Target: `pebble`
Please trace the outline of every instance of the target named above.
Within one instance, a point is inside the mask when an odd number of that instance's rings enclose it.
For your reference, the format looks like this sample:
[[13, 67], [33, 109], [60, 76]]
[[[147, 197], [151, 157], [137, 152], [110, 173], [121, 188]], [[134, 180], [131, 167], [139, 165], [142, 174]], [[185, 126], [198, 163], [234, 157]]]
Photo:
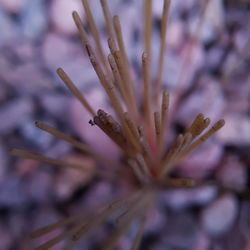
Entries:
[[197, 72], [203, 65], [205, 61], [205, 54], [203, 49], [201, 46], [201, 44], [194, 40], [190, 40], [183, 44], [183, 45], [181, 50], [177, 53], [176, 54], [178, 58], [179, 63], [177, 67], [178, 67], [178, 77], [176, 82], [175, 85], [176, 90], [172, 91], [179, 91], [183, 92], [189, 88], [192, 83], [194, 76]]
[[148, 233], [156, 233], [162, 230], [163, 230], [165, 224], [166, 226], [167, 222], [167, 217], [165, 213], [158, 208], [158, 205], [157, 207], [153, 207], [148, 213], [145, 225], [145, 232]]
[[217, 29], [221, 29], [224, 28], [225, 17], [225, 13], [223, 0], [210, 0], [208, 3], [208, 4], [204, 18], [206, 22], [211, 23], [213, 27]]
[[33, 60], [31, 61], [35, 60], [35, 58], [37, 50], [33, 43], [31, 42], [26, 41], [22, 41], [15, 45], [15, 48], [13, 48], [16, 54], [19, 59], [25, 62], [28, 61]]
[[211, 48], [208, 52], [206, 56], [206, 66], [210, 69], [214, 69], [219, 67], [220, 65], [218, 64], [221, 64], [221, 60], [223, 56], [224, 52], [223, 48], [221, 47], [216, 46], [216, 47]]
[[107, 204], [108, 202], [112, 202], [112, 195], [114, 191], [112, 188], [111, 183], [110, 183], [103, 181], [99, 181], [97, 184], [93, 185], [84, 198], [85, 198], [83, 201], [84, 207], [87, 209], [93, 209], [94, 207], [98, 207], [103, 204]]
[[15, 237], [22, 237], [24, 232], [26, 231], [26, 227], [27, 225], [24, 217], [20, 214], [14, 213], [16, 214], [12, 214], [9, 219], [9, 223], [11, 230], [13, 233]]
[[167, 33], [167, 37], [168, 37], [166, 44], [167, 42], [168, 49], [172, 49], [177, 50], [181, 49], [182, 44], [183, 46], [184, 32], [184, 27], [183, 22], [177, 19], [178, 20], [173, 20], [173, 21], [168, 23]]
[[68, 99], [65, 95], [59, 94], [51, 94], [45, 93], [47, 94], [42, 94], [38, 97], [42, 106], [45, 110], [46, 114], [49, 114], [57, 118], [66, 122], [68, 120], [66, 115], [64, 114], [68, 113]]
[[[44, 60], [47, 67], [54, 75], [57, 68], [62, 67], [72, 80], [79, 89], [81, 90], [85, 89], [86, 84], [91, 83], [91, 85], [94, 81], [98, 82], [98, 79], [80, 43], [74, 43], [68, 39], [66, 39], [62, 36], [54, 33], [49, 33], [45, 38], [42, 47], [42, 55]], [[59, 79], [56, 75], [61, 87], [63, 85]], [[55, 50], [58, 53], [54, 53]]]
[[53, 89], [52, 79], [51, 77], [45, 70], [41, 64], [33, 61], [31, 62], [23, 63], [23, 64], [16, 66], [11, 66], [3, 73], [3, 77], [8, 84], [9, 85], [13, 87], [17, 90], [22, 93], [29, 94], [39, 94], [41, 90], [42, 91], [49, 91]]
[[250, 144], [250, 132], [249, 134], [250, 128], [250, 120], [247, 116], [239, 114], [229, 114], [225, 116], [224, 117], [224, 118], [226, 122], [225, 126], [219, 132], [218, 130], [217, 136], [220, 141], [225, 144], [238, 145], [246, 145]]
[[[205, 117], [209, 117], [212, 124], [220, 119], [224, 118], [223, 113], [225, 106], [225, 101], [220, 85], [210, 77], [203, 77], [200, 81], [199, 86], [192, 94], [192, 95], [185, 99], [177, 112], [177, 117], [180, 122], [186, 126], [190, 125], [198, 113], [203, 113]], [[224, 128], [221, 130], [225, 130]], [[196, 104], [199, 103], [199, 105]]]
[[52, 191], [51, 191], [53, 183], [53, 178], [52, 171], [46, 171], [43, 167], [44, 164], [39, 164], [38, 162], [38, 170], [37, 170], [32, 173], [31, 173], [29, 177], [27, 177], [27, 181], [25, 187], [30, 200], [34, 202], [42, 203], [45, 202], [49, 202], [51, 198], [51, 195]]
[[72, 150], [72, 148], [71, 144], [64, 142], [66, 141], [60, 140], [56, 138], [54, 143], [48, 146], [45, 152], [47, 153], [45, 154], [49, 157], [61, 159], [66, 155]]
[[28, 0], [24, 9], [22, 13], [21, 14], [21, 27], [23, 34], [27, 39], [34, 40], [39, 39], [44, 32], [45, 32], [48, 27], [48, 18], [46, 13], [47, 11], [45, 7], [45, 2], [42, 0]]
[[221, 196], [202, 211], [201, 218], [201, 223], [202, 227], [209, 235], [214, 236], [214, 237], [223, 235], [225, 233], [231, 229], [236, 218], [238, 209], [238, 204], [236, 199], [233, 195], [229, 194], [224, 194], [226, 195]]
[[13, 242], [13, 238], [10, 231], [5, 227], [2, 225], [1, 224], [0, 231], [0, 235], [1, 249], [4, 250], [11, 249], [12, 244]]
[[182, 189], [170, 190], [172, 191], [162, 193], [160, 197], [161, 197], [161, 201], [163, 205], [167, 206], [175, 210], [181, 210], [191, 206], [204, 206], [211, 202], [216, 196], [218, 191], [216, 187], [214, 186], [203, 186], [203, 187], [188, 189]]
[[21, 176], [28, 176], [30, 174], [35, 172], [36, 171], [39, 164], [37, 161], [29, 159], [20, 158], [20, 159], [18, 158], [16, 165], [16, 169], [17, 173]]
[[187, 212], [181, 212], [179, 213], [173, 213], [169, 214], [168, 221], [168, 222], [165, 226], [164, 234], [167, 241], [173, 249], [184, 249], [188, 246], [192, 246], [195, 241], [198, 228], [197, 224], [195, 222], [195, 218], [191, 213]]
[[8, 158], [7, 153], [2, 140], [0, 140], [0, 182], [4, 180], [6, 173], [8, 161]]
[[19, 13], [24, 7], [27, 0], [0, 0], [0, 6], [5, 10], [8, 12], [13, 13]]
[[93, 158], [87, 156], [83, 156], [79, 154], [72, 154], [74, 155], [69, 155], [65, 157], [64, 158], [65, 162], [81, 165], [85, 168], [86, 168], [86, 172], [82, 171], [82, 172], [72, 169], [65, 169], [59, 173], [56, 177], [54, 182], [54, 186], [53, 190], [55, 193], [56, 198], [60, 200], [65, 200], [69, 198], [70, 198], [73, 193], [73, 192], [77, 190], [77, 188], [87, 185], [91, 180], [95, 173], [95, 162]]
[[211, 240], [207, 234], [203, 232], [199, 232], [196, 238], [195, 242], [192, 247], [192, 250], [208, 250], [210, 249], [211, 241]]
[[187, 177], [188, 178], [201, 179], [211, 174], [212, 171], [216, 168], [218, 163], [223, 155], [223, 149], [220, 143], [219, 143], [212, 139], [209, 140], [211, 141], [207, 141], [192, 153], [186, 156], [180, 163], [180, 167], [178, 167], [177, 171], [183, 176]]
[[216, 178], [220, 184], [224, 187], [237, 191], [242, 191], [246, 188], [247, 182], [247, 167], [239, 161], [236, 157], [232, 156], [228, 156], [223, 162], [221, 168], [220, 166], [216, 172]]
[[82, 17], [82, 12], [83, 12], [81, 4], [81, 1], [75, 0], [70, 1], [66, 0], [53, 0], [51, 6], [50, 11], [50, 15], [51, 21], [56, 30], [62, 33], [63, 34], [69, 35], [76, 34], [77, 30], [74, 22], [72, 17], [72, 13], [75, 9]]
[[28, 198], [27, 193], [25, 193], [24, 185], [20, 179], [16, 176], [12, 175], [13, 176], [8, 175], [10, 176], [4, 180], [0, 183], [0, 203], [2, 207], [18, 208], [19, 209], [24, 208], [28, 201]]
[[0, 46], [1, 46], [12, 43], [13, 44], [16, 40], [18, 37], [20, 33], [19, 34], [19, 30], [17, 26], [12, 19], [11, 19], [9, 15], [7, 15], [0, 7], [0, 28], [1, 32], [0, 41]]
[[1, 120], [0, 127], [0, 134], [9, 133], [9, 132], [25, 123], [30, 118], [33, 113], [34, 109], [32, 101], [28, 98], [18, 98], [20, 99], [15, 99], [12, 101], [6, 104], [0, 108], [0, 122]]

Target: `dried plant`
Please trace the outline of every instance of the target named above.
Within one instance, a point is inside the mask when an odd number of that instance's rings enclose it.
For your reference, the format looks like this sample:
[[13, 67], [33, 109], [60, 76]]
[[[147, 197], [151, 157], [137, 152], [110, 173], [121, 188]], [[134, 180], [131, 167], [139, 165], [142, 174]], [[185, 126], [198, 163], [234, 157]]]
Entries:
[[[140, 84], [134, 84], [124, 43], [119, 17], [115, 15], [112, 21], [106, 0], [100, 0], [106, 22], [110, 54], [106, 57], [102, 46], [97, 28], [87, 0], [82, 0], [90, 30], [93, 37], [94, 44], [90, 43], [79, 16], [77, 12], [73, 12], [73, 18], [79, 32], [82, 44], [86, 50], [91, 63], [108, 97], [115, 114], [111, 115], [100, 109], [96, 112], [61, 67], [57, 71], [58, 75], [73, 94], [82, 104], [85, 109], [89, 112], [91, 119], [90, 123], [99, 127], [123, 152], [127, 163], [114, 162], [101, 154], [97, 153], [86, 145], [41, 122], [34, 123], [37, 127], [71, 144], [78, 149], [92, 156], [113, 166], [115, 164], [121, 168], [131, 168], [139, 183], [137, 190], [120, 199], [100, 208], [93, 214], [81, 213], [40, 229], [32, 233], [32, 237], [36, 238], [62, 227], [71, 226], [69, 229], [35, 249], [48, 249], [66, 238], [70, 238], [72, 243], [78, 242], [84, 235], [115, 216], [115, 221], [117, 229], [104, 245], [103, 250], [113, 249], [119, 238], [128, 230], [132, 223], [139, 222], [137, 232], [131, 246], [134, 250], [138, 248], [142, 237], [147, 214], [159, 191], [169, 187], [188, 186], [194, 186], [194, 180], [182, 178], [170, 178], [169, 173], [182, 158], [196, 149], [225, 124], [224, 120], [220, 120], [208, 129], [210, 118], [205, 118], [203, 114], [198, 114], [190, 126], [184, 133], [177, 136], [167, 150], [165, 140], [167, 133], [167, 119], [169, 112], [169, 94], [166, 90], [162, 90], [161, 84], [164, 65], [164, 55], [166, 44], [166, 36], [168, 15], [170, 0], [164, 0], [161, 24], [160, 49], [158, 63], [158, 70], [155, 82], [151, 81], [151, 42], [152, 20], [152, 0], [144, 0], [144, 37], [145, 45], [141, 60], [143, 86], [141, 86], [142, 96], [137, 96], [134, 88]], [[86, 171], [83, 166], [70, 163], [15, 149], [11, 153], [16, 156], [37, 160], [41, 162], [75, 169], [81, 171]], [[107, 178], [107, 172], [100, 170], [96, 170], [96, 174]]]

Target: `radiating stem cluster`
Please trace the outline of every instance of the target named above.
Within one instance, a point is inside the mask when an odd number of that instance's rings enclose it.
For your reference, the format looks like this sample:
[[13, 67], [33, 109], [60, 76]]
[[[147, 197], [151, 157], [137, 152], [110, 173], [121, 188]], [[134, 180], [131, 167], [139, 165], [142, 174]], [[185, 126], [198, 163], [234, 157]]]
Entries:
[[[35, 238], [53, 231], [58, 228], [67, 226], [69, 229], [35, 249], [43, 250], [49, 248], [66, 238], [71, 237], [70, 246], [81, 239], [85, 234], [91, 231], [107, 220], [113, 219], [114, 214], [116, 215], [115, 222], [117, 229], [104, 246], [105, 250], [112, 249], [120, 237], [126, 232], [133, 222], [138, 221], [138, 230], [135, 236], [131, 249], [137, 249], [141, 239], [148, 211], [152, 204], [158, 191], [171, 186], [191, 186], [195, 183], [191, 179], [167, 177], [169, 173], [182, 158], [193, 151], [224, 125], [224, 120], [220, 120], [208, 129], [210, 118], [205, 118], [203, 114], [198, 114], [190, 126], [183, 134], [179, 134], [167, 149], [165, 141], [167, 134], [167, 122], [168, 118], [170, 97], [168, 92], [161, 87], [164, 64], [164, 54], [166, 46], [167, 23], [170, 4], [169, 0], [164, 0], [161, 23], [161, 27], [158, 62], [158, 68], [156, 77], [151, 77], [151, 62], [152, 54], [151, 50], [152, 16], [152, 0], [144, 0], [144, 51], [141, 57], [142, 84], [136, 83], [132, 73], [125, 47], [120, 21], [118, 15], [112, 18], [106, 0], [100, 0], [106, 24], [108, 37], [107, 42], [110, 52], [106, 56], [95, 21], [87, 0], [82, 0], [90, 32], [93, 38], [93, 45], [90, 41], [77, 12], [73, 11], [73, 19], [79, 32], [82, 44], [113, 109], [113, 114], [109, 114], [102, 109], [96, 111], [87, 99], [79, 90], [64, 70], [60, 68], [56, 71], [58, 75], [72, 93], [80, 102], [90, 115], [91, 123], [99, 127], [123, 152], [126, 159], [126, 164], [114, 162], [107, 157], [97, 153], [86, 145], [41, 122], [34, 123], [37, 127], [70, 144], [76, 148], [110, 165], [110, 172], [115, 165], [121, 168], [131, 167], [133, 172], [139, 183], [139, 188], [124, 198], [99, 209], [93, 214], [82, 213], [37, 230], [31, 236]], [[84, 166], [73, 164], [24, 151], [15, 149], [12, 154], [21, 157], [38, 160], [44, 163], [73, 168], [77, 170], [86, 171]], [[134, 88], [142, 88], [142, 96], [138, 96]], [[96, 170], [96, 174], [105, 177], [105, 172], [101, 170]]]

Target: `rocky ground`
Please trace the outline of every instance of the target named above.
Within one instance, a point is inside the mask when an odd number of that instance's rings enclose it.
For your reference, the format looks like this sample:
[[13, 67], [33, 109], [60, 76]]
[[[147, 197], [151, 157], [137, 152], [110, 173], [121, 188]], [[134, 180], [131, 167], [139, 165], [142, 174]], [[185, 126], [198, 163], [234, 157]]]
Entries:
[[[56, 75], [55, 70], [62, 66], [75, 82], [80, 90], [86, 93], [90, 101], [97, 108], [107, 105], [95, 74], [82, 49], [71, 15], [72, 10], [79, 10], [86, 25], [86, 20], [79, 0], [0, 0], [0, 190], [0, 250], [26, 250], [44, 242], [47, 238], [31, 241], [28, 234], [40, 226], [48, 224], [84, 208], [94, 206], [109, 201], [117, 188], [125, 189], [128, 185], [129, 178], [112, 183], [94, 178], [92, 172], [80, 175], [72, 170], [63, 170], [33, 161], [11, 157], [7, 152], [12, 148], [20, 148], [42, 153], [49, 156], [87, 164], [93, 170], [97, 163], [91, 157], [81, 154], [70, 146], [39, 130], [34, 125], [34, 120], [40, 120], [46, 122], [71, 135], [86, 142], [98, 151], [102, 151], [110, 157], [117, 158], [119, 151], [88, 125], [88, 118], [80, 105], [68, 92]], [[185, 159], [176, 171], [177, 175], [194, 178], [202, 183], [199, 187], [189, 190], [173, 190], [160, 194], [158, 209], [154, 209], [146, 226], [146, 231], [141, 249], [166, 250], [250, 250], [250, 193], [249, 189], [250, 157], [250, 102], [249, 51], [250, 6], [248, 1], [210, 0], [200, 32], [195, 31], [200, 17], [201, 1], [195, 0], [172, 0], [168, 30], [168, 39], [164, 77], [164, 84], [171, 93], [171, 125], [169, 134], [173, 136], [188, 126], [197, 113], [202, 112], [213, 120], [226, 119], [226, 126], [195, 153]], [[112, 0], [111, 13], [120, 15], [127, 50], [136, 75], [139, 71], [140, 56], [143, 47], [142, 36], [142, 20], [141, 1], [133, 0]], [[158, 53], [159, 22], [161, 13], [162, 1], [154, 1], [154, 30], [152, 38], [154, 56]], [[97, 0], [92, 0], [91, 5], [104, 42], [106, 38], [101, 9]], [[106, 231], [99, 230], [94, 236], [90, 236], [78, 249], [100, 249], [95, 246], [105, 235]], [[121, 239], [119, 249], [129, 249], [132, 235], [129, 233]], [[64, 249], [62, 243], [52, 249]], [[156, 63], [157, 56], [151, 59]], [[157, 71], [153, 65], [152, 72]]]

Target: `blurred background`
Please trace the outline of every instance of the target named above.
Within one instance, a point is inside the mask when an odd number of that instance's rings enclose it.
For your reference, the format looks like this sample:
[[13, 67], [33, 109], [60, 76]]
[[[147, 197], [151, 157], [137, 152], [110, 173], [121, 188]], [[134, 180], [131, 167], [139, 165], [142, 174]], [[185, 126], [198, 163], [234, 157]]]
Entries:
[[[85, 174], [40, 164], [35, 161], [10, 157], [8, 151], [12, 148], [19, 148], [39, 152], [45, 155], [86, 165], [93, 171], [97, 163], [89, 156], [81, 154], [69, 145], [41, 131], [34, 126], [34, 120], [41, 120], [82, 141], [113, 158], [119, 158], [119, 152], [110, 142], [96, 134], [88, 123], [89, 117], [79, 104], [69, 93], [55, 73], [57, 67], [62, 67], [66, 71], [95, 107], [108, 107], [95, 74], [81, 46], [71, 15], [72, 10], [78, 10], [86, 27], [86, 21], [80, 0], [0, 0], [0, 198], [0, 250], [23, 250], [32, 249], [55, 235], [50, 234], [42, 239], [31, 241], [28, 234], [37, 228], [56, 221], [84, 208], [91, 207], [111, 200], [116, 188], [126, 189], [129, 185], [130, 178], [113, 183], [94, 178], [92, 171]], [[209, 0], [201, 22], [202, 10], [206, 1], [198, 0], [172, 0], [168, 25], [166, 59], [162, 84], [171, 92], [171, 105], [172, 115], [169, 135], [170, 140], [192, 122], [197, 113], [202, 112], [214, 122], [222, 118], [226, 119], [226, 126], [195, 153], [185, 159], [176, 170], [177, 175], [197, 179], [204, 184], [191, 190], [181, 189], [165, 192], [160, 195], [158, 209], [153, 210], [147, 225], [141, 249], [166, 250], [250, 250], [250, 193], [249, 189], [250, 157], [250, 83], [249, 74], [250, 52], [249, 36], [250, 32], [250, 3], [246, 0]], [[140, 75], [140, 59], [143, 48], [143, 13], [141, 0], [112, 0], [108, 1], [112, 13], [120, 16], [127, 52], [133, 68], [135, 79]], [[152, 73], [156, 72], [156, 61], [158, 57], [160, 22], [163, 0], [155, 0], [153, 4], [153, 27], [152, 40], [153, 44]], [[98, 0], [90, 0], [90, 4], [104, 44], [107, 38], [101, 7]], [[103, 231], [98, 230], [98, 234], [88, 237], [77, 249], [100, 249], [100, 243], [108, 229], [104, 227]], [[132, 234], [128, 233], [120, 240], [118, 249], [129, 249]], [[63, 242], [51, 249], [63, 249]], [[213, 180], [216, 184], [205, 184]], [[142, 83], [138, 80], [138, 86]]]

